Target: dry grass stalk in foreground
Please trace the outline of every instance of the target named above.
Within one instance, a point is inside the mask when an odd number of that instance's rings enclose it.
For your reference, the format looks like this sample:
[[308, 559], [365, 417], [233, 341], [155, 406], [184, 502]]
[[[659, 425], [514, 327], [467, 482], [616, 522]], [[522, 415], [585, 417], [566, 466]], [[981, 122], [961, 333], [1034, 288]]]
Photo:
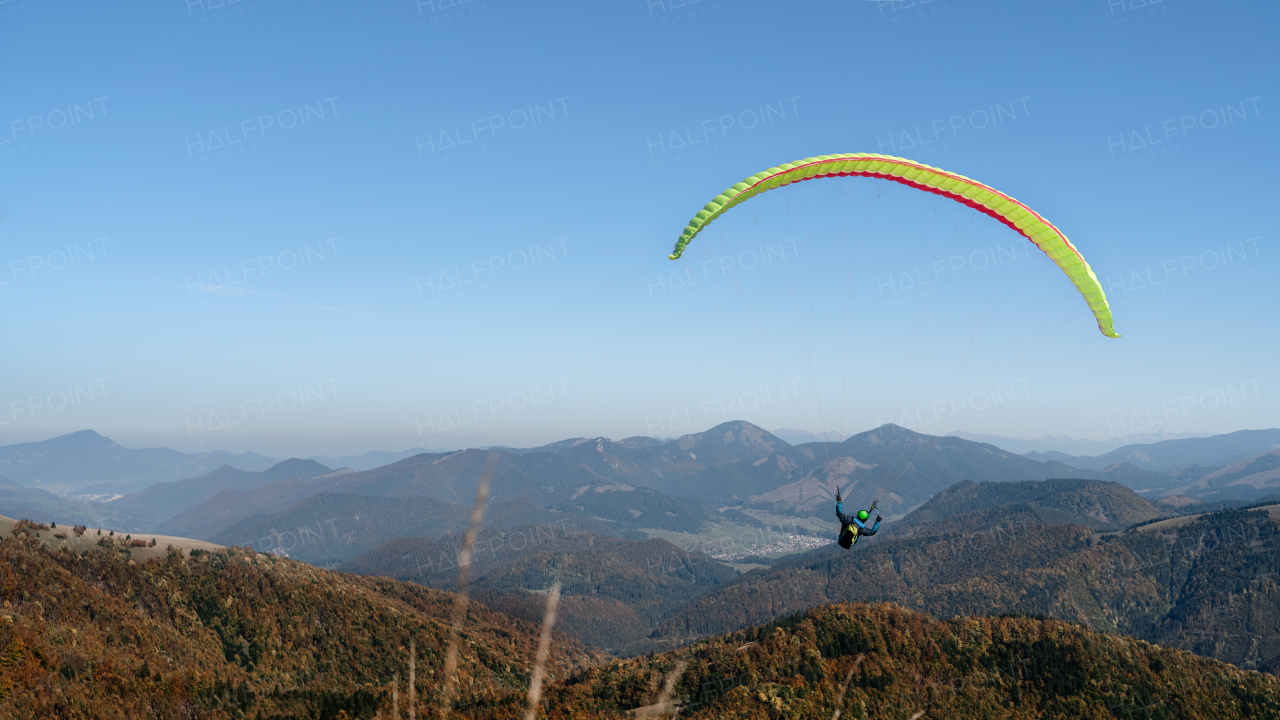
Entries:
[[535, 720], [540, 699], [545, 664], [549, 655], [551, 635], [556, 619], [556, 611], [560, 596], [561, 583], [557, 581], [552, 586], [548, 595], [546, 611], [544, 615], [541, 634], [529, 690], [525, 720]]
[[441, 703], [441, 716], [447, 718], [451, 709], [453, 692], [455, 688], [458, 656], [458, 640], [468, 605], [468, 589], [470, 570], [474, 547], [486, 506], [490, 483], [498, 457], [496, 453], [490, 453], [480, 476], [474, 505], [470, 517], [469, 527], [464, 540], [463, 548], [459, 556], [459, 577], [456, 602], [451, 625], [444, 669], [443, 688]]
[[842, 713], [844, 697], [853, 675], [857, 668], [864, 658], [864, 655], [859, 655], [855, 661], [854, 665], [848, 672], [841, 686], [836, 699], [836, 708], [831, 720], [839, 720]]

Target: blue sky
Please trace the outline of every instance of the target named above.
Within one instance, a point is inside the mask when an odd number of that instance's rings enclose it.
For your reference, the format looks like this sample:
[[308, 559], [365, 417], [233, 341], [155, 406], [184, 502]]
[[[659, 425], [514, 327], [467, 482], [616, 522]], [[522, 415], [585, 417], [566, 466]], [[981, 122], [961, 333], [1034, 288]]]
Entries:
[[[923, 431], [1106, 439], [1147, 432], [1218, 432], [1278, 425], [1276, 238], [1270, 227], [1276, 153], [1276, 4], [1125, 0], [999, 3], [966, 1], [805, 3], [639, 0], [612, 3], [406, 0], [386, 3], [172, 0], [139, 6], [12, 0], [0, 4], [0, 211], [0, 316], [5, 338], [0, 386], [0, 443], [31, 441], [89, 427], [125, 443], [291, 455], [546, 442], [570, 436], [680, 435], [740, 417], [763, 426], [854, 433], [890, 420]], [[991, 219], [951, 202], [872, 179], [822, 180], [769, 193], [719, 219], [677, 263], [665, 258], [689, 217], [722, 188], [777, 163], [834, 152], [882, 152], [923, 161], [1004, 189], [1054, 221], [1079, 247], [1107, 288], [1122, 340], [1103, 339], [1065, 278], [1028, 243]]]

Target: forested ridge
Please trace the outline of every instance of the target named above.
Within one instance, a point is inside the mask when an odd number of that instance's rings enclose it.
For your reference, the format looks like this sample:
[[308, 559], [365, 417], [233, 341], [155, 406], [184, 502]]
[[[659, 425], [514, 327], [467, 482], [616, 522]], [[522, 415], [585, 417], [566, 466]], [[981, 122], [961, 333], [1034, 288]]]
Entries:
[[665, 684], [672, 684], [667, 707], [680, 709], [681, 717], [777, 720], [784, 718], [831, 718], [838, 708], [843, 718], [941, 718], [964, 720], [1163, 718], [1183, 720], [1280, 717], [1280, 679], [1182, 652], [1057, 621], [1022, 617], [967, 617], [941, 621], [891, 605], [835, 604], [695, 644], [687, 649], [592, 668], [553, 688], [547, 701], [547, 718], [617, 717], [625, 709], [659, 704]]
[[[471, 568], [471, 588], [477, 600], [494, 609], [538, 623], [544, 611], [545, 598], [537, 593], [560, 581], [563, 593], [557, 627], [590, 645], [622, 656], [658, 649], [647, 637], [659, 622], [706, 591], [737, 578], [737, 572], [701, 554], [687, 552], [661, 539], [632, 541], [587, 531], [573, 530], [566, 524], [546, 526], [520, 526], [479, 534]], [[345, 571], [388, 576], [446, 590], [457, 586], [456, 560], [463, 538], [447, 536], [438, 539], [400, 538], [340, 566]]]
[[999, 509], [960, 514], [940, 523], [916, 529], [914, 538], [878, 537], [850, 552], [826, 549], [781, 561], [769, 570], [747, 575], [694, 601], [659, 626], [659, 634], [687, 640], [726, 632], [827, 603], [890, 601], [940, 617], [1017, 613], [1042, 615], [1189, 650], [1251, 669], [1280, 672], [1280, 528], [1265, 510], [1235, 510], [1212, 513], [1169, 528], [1151, 527], [1123, 533], [1100, 533], [1080, 525], [1044, 524], [1035, 510], [1017, 503]]
[[[457, 595], [395, 580], [347, 575], [238, 548], [186, 557], [176, 548], [165, 557], [137, 563], [126, 546], [110, 538], [86, 554], [48, 547], [24, 532], [1, 541], [0, 718], [387, 718], [394, 701], [406, 712], [408, 646], [417, 643], [417, 717], [438, 717], [449, 618]], [[555, 633], [539, 717], [571, 719], [620, 717], [678, 709], [682, 716], [756, 718], [830, 717], [838, 705], [853, 718], [907, 717], [918, 711], [949, 718], [1097, 718], [1123, 716], [1162, 718], [1280, 718], [1277, 679], [1179, 651], [1054, 620], [1019, 617], [964, 617], [941, 621], [892, 605], [842, 604], [823, 607], [659, 654], [619, 662]], [[462, 628], [457, 697], [450, 717], [492, 720], [517, 716], [523, 708], [536, 652], [538, 627], [472, 603]]]
[[[185, 556], [176, 549], [165, 558], [138, 563], [122, 545], [107, 540], [101, 549], [82, 554], [49, 549], [33, 536], [0, 539], [0, 596], [3, 606], [0, 629], [0, 718], [258, 718], [369, 717], [388, 701], [394, 673], [404, 676], [409, 644], [416, 641], [418, 682], [423, 704], [435, 700], [455, 595], [409, 583], [323, 571], [303, 563], [238, 549]], [[538, 640], [538, 626], [471, 604], [461, 633], [458, 700], [477, 702], [527, 685]], [[607, 656], [557, 634], [548, 670], [554, 680]]]

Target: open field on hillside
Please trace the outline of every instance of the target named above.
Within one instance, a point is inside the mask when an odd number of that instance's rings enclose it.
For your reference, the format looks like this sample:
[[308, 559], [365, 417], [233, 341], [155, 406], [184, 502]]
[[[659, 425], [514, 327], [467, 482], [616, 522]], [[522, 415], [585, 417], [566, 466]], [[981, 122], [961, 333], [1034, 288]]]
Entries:
[[[109, 538], [120, 544], [129, 543], [130, 558], [140, 561], [167, 556], [169, 546], [181, 548], [186, 556], [194, 549], [208, 552], [226, 549], [222, 546], [204, 541], [166, 535], [113, 533], [111, 528], [86, 528], [81, 535], [77, 535], [71, 526], [58, 525], [47, 529], [36, 529], [32, 531], [44, 545], [52, 549], [68, 548], [77, 554], [100, 547], [99, 542], [104, 538]], [[20, 521], [0, 515], [0, 537], [11, 537], [14, 529]], [[144, 546], [132, 546], [132, 541], [143, 540]], [[150, 544], [154, 538], [155, 544]]]
[[725, 562], [751, 557], [777, 558], [809, 551], [835, 541], [835, 532], [831, 531], [826, 535], [820, 534], [799, 523], [796, 528], [767, 529], [728, 522], [707, 524], [698, 534], [648, 528], [641, 529], [650, 538], [663, 539], [688, 552], [700, 552]]
[[[1148, 533], [1163, 532], [1181, 527], [1201, 518], [1209, 513], [1203, 513], [1172, 518], [1136, 528], [1138, 532]], [[1258, 510], [1266, 510], [1272, 520], [1280, 521], [1280, 504], [1254, 508]]]

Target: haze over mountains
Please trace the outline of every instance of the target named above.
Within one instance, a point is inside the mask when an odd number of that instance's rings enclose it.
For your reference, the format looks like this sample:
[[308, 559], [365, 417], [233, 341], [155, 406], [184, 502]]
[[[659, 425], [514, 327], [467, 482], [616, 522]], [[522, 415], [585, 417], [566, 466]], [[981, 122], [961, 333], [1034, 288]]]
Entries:
[[1065, 436], [1045, 436], [1033, 439], [1018, 438], [962, 431], [947, 432], [943, 435], [959, 437], [976, 442], [988, 443], [1018, 454], [1057, 452], [1074, 456], [1092, 456], [1104, 454], [1117, 448], [1129, 445], [1151, 444], [1168, 440], [1211, 436], [1211, 433], [1171, 433], [1160, 431], [1144, 434], [1135, 434], [1103, 440], [1082, 439]]
[[[1120, 473], [1152, 484], [1157, 475], [1125, 466], [1101, 472], [1075, 469], [1055, 462], [1043, 463], [961, 439], [925, 436], [891, 425], [836, 443], [813, 443], [795, 447], [749, 423], [735, 422], [676, 440], [581, 438], [530, 449], [490, 450], [499, 457], [491, 487], [493, 501], [521, 498], [530, 503], [530, 521], [538, 521], [539, 508], [584, 515], [605, 523], [617, 536], [642, 538], [659, 531], [696, 535], [709, 523], [730, 521], [757, 526], [767, 517], [826, 517], [838, 484], [851, 496], [879, 497], [884, 513], [900, 515], [953, 483], [971, 477], [1003, 481], [1065, 477], [1106, 478]], [[421, 497], [465, 508], [487, 451], [471, 450], [451, 453], [422, 454], [368, 471], [324, 473], [324, 466], [293, 464], [250, 475], [225, 469], [201, 482], [204, 492], [183, 492], [181, 483], [164, 483], [108, 504], [133, 512], [138, 522], [164, 508], [170, 516], [146, 529], [207, 539], [256, 514], [277, 513], [318, 494], [343, 495], [347, 510], [336, 515], [353, 524], [356, 517], [372, 518], [379, 497]], [[296, 515], [302, 527], [334, 518]]]
[[122, 488], [126, 491], [140, 489], [137, 485], [191, 478], [227, 465], [247, 471], [261, 471], [275, 464], [276, 460], [252, 453], [234, 454], [222, 452], [187, 454], [164, 448], [128, 449], [91, 430], [84, 430], [43, 441], [0, 446], [0, 475], [23, 485], [36, 485], [48, 489], [74, 489], [82, 492], [109, 493]]
[[[934, 437], [889, 425], [836, 442], [790, 443], [746, 422], [729, 422], [705, 432], [669, 440], [576, 438], [536, 448], [493, 448], [502, 459], [494, 485], [495, 497], [525, 497], [535, 507], [605, 517], [616, 534], [638, 536], [658, 530], [695, 535], [706, 522], [776, 523], [778, 517], [826, 519], [837, 485], [860, 503], [878, 496], [883, 514], [897, 518], [962, 479], [1005, 481], [1076, 477], [1115, 480], [1171, 507], [1223, 501], [1248, 502], [1280, 491], [1271, 453], [1280, 446], [1280, 430], [1260, 430], [1126, 446], [1092, 458], [1033, 452], [1026, 456], [956, 437]], [[465, 507], [469, 503], [481, 451], [369, 453], [356, 457], [277, 461], [257, 455], [187, 455], [164, 449], [130, 450], [88, 430], [42, 442], [0, 447], [0, 467], [19, 474], [6, 490], [9, 511], [22, 515], [57, 514], [132, 529], [209, 538], [256, 514], [276, 513], [320, 493], [344, 494], [352, 518], [369, 497], [421, 497]], [[366, 470], [338, 465], [339, 460], [362, 466], [407, 456]], [[113, 487], [131, 492], [92, 494]], [[64, 497], [36, 491], [48, 487]]]
[[1143, 469], [1166, 472], [1189, 466], [1219, 467], [1280, 448], [1280, 429], [1244, 430], [1222, 435], [1160, 442], [1148, 445], [1127, 445], [1093, 457], [1078, 457], [1055, 452], [1027, 453], [1028, 458], [1045, 461], [1057, 461], [1083, 468], [1101, 470], [1119, 462], [1126, 462]]
[[308, 479], [329, 474], [331, 469], [314, 461], [295, 458], [283, 461], [257, 472], [241, 470], [225, 465], [210, 473], [186, 480], [158, 483], [147, 488], [112, 501], [110, 505], [130, 513], [141, 520], [151, 518], [153, 522], [176, 515], [224, 490], [248, 490], [275, 481], [295, 478]]

